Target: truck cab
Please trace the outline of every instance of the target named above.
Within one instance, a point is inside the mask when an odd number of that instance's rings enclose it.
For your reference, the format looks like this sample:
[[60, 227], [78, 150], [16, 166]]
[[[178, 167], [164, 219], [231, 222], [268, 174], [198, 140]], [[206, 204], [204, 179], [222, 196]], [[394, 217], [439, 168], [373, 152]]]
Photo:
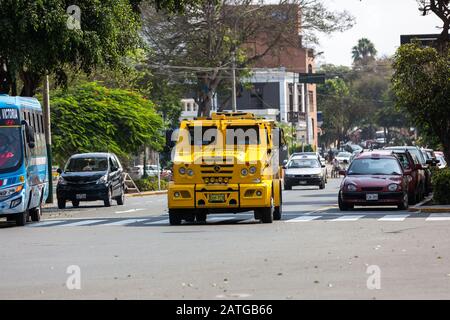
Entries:
[[236, 213], [250, 211], [254, 211], [255, 219], [260, 220], [264, 223], [271, 223], [275, 220], [280, 220], [282, 215], [282, 188], [281, 165], [287, 154], [282, 132], [273, 121], [255, 117], [252, 113], [215, 113], [210, 117], [182, 121], [179, 128], [175, 146], [172, 153], [173, 163], [173, 181], [169, 184], [168, 196], [169, 218], [171, 225], [180, 225], [183, 220], [187, 222], [205, 222], [208, 214], [219, 213]]

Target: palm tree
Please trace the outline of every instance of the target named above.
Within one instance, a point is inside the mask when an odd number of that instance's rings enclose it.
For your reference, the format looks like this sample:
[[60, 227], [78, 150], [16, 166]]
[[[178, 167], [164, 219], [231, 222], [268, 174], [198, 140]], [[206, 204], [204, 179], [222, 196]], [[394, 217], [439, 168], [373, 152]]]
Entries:
[[354, 64], [358, 64], [367, 65], [370, 61], [374, 60], [377, 53], [377, 49], [376, 51], [374, 44], [367, 38], [363, 38], [359, 40], [357, 45], [352, 48], [352, 55]]

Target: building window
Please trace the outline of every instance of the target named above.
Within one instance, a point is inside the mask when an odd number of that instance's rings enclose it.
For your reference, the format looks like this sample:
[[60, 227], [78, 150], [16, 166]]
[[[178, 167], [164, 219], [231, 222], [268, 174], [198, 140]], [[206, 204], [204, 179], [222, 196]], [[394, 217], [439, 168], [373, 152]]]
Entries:
[[293, 88], [293, 84], [288, 84], [289, 101], [289, 111], [293, 112], [294, 110], [294, 97]]
[[308, 93], [309, 99], [309, 109], [312, 113], [314, 110], [314, 93], [313, 91], [309, 91]]

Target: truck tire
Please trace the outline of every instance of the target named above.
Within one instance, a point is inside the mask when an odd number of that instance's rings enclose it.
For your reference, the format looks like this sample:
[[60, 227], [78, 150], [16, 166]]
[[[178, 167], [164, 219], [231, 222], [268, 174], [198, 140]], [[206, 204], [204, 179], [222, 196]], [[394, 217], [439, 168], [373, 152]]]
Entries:
[[262, 208], [258, 210], [260, 210], [261, 220], [261, 222], [265, 224], [273, 223], [274, 217], [274, 211], [273, 202], [273, 198], [271, 198], [271, 206], [266, 208]]
[[182, 216], [178, 213], [169, 211], [169, 221], [170, 225], [181, 225], [182, 220]]
[[275, 221], [278, 221], [282, 219], [282, 195], [281, 182], [280, 184], [280, 206], [276, 206], [274, 209], [273, 217]]
[[199, 212], [201, 213], [196, 213], [195, 216], [196, 221], [200, 223], [206, 223], [207, 217], [207, 213], [205, 212]]
[[78, 200], [74, 200], [72, 201], [72, 205], [74, 208], [78, 208], [80, 203], [80, 201]]
[[66, 201], [67, 200], [63, 199], [58, 198], [57, 200], [58, 204], [58, 209], [65, 209], [66, 207]]

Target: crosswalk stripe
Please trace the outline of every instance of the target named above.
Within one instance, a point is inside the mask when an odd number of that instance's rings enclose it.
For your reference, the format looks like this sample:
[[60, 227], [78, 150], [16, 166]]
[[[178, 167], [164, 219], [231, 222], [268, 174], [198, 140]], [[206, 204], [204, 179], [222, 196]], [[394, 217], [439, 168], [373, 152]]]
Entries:
[[428, 221], [450, 221], [450, 214], [432, 214], [425, 220]]
[[143, 223], [146, 225], [164, 224], [165, 224], [169, 223], [169, 219], [164, 219], [160, 220], [151, 222]]
[[303, 216], [292, 219], [286, 220], [285, 221], [285, 222], [290, 223], [306, 222], [315, 220], [321, 218], [321, 216]]
[[148, 220], [149, 219], [125, 219], [127, 220], [122, 220], [109, 223], [102, 224], [102, 226], [120, 226], [127, 225], [131, 224], [138, 223]]
[[26, 226], [31, 227], [39, 227], [48, 226], [64, 222], [65, 221], [44, 221], [42, 222], [36, 223], [28, 225]]
[[82, 226], [85, 226], [93, 224], [100, 222], [103, 222], [107, 220], [83, 220], [85, 221], [80, 221], [72, 223], [61, 225], [63, 227]]
[[404, 214], [400, 215], [387, 215], [377, 220], [380, 221], [404, 221], [407, 217], [411, 216], [408, 214]]
[[338, 217], [340, 218], [333, 219], [330, 221], [343, 222], [352, 221], [356, 221], [364, 217], [363, 215], [345, 215], [347, 216]]

